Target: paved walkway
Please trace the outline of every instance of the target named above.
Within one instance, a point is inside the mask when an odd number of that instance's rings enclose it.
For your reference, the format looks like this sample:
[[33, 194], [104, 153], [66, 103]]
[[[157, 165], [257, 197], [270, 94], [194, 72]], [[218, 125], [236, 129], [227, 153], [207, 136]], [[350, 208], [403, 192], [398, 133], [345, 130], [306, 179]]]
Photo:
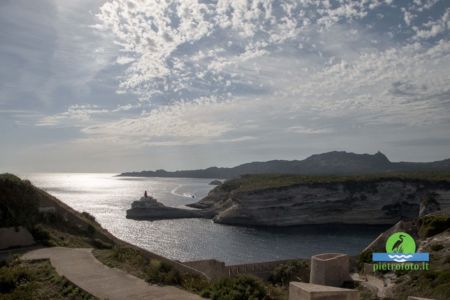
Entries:
[[51, 247], [31, 251], [23, 255], [22, 259], [28, 260], [49, 258], [53, 266], [59, 275], [63, 276], [76, 285], [84, 290], [101, 299], [117, 300], [128, 299], [135, 299], [188, 300], [197, 300], [202, 299], [201, 297], [178, 288], [171, 286], [163, 286], [151, 285], [143, 280], [118, 269], [107, 267], [95, 258], [92, 253], [92, 249], [82, 248], [75, 248]]

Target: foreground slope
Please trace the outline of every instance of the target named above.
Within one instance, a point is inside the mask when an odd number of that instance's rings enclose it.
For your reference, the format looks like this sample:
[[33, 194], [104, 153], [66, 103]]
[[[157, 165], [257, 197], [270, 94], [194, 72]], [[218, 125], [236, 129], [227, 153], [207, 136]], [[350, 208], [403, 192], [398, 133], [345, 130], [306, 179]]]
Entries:
[[[177, 285], [195, 292], [200, 291], [192, 287], [194, 283], [202, 284], [207, 280], [202, 273], [180, 263], [147, 251], [116, 238], [98, 224], [92, 216], [85, 212], [79, 213], [46, 192], [32, 185], [29, 181], [21, 179], [11, 174], [0, 174], [0, 227], [16, 227], [21, 226], [27, 228], [37, 242], [38, 247], [50, 247], [57, 246], [65, 248], [47, 248], [51, 249], [82, 248], [94, 249], [94, 251], [106, 251], [111, 254], [110, 263], [119, 264], [127, 270], [137, 261], [143, 274], [143, 280], [152, 283], [171, 285]], [[0, 266], [5, 265], [0, 271], [7, 273], [14, 273], [16, 264], [0, 261]], [[22, 291], [14, 288], [6, 295], [13, 297]], [[4, 284], [4, 281], [16, 280], [8, 275], [6, 279], [0, 276], [0, 285]], [[75, 263], [68, 259], [69, 266]], [[36, 291], [31, 287], [30, 294]], [[11, 252], [17, 251], [11, 248]], [[17, 282], [18, 287], [21, 282]]]

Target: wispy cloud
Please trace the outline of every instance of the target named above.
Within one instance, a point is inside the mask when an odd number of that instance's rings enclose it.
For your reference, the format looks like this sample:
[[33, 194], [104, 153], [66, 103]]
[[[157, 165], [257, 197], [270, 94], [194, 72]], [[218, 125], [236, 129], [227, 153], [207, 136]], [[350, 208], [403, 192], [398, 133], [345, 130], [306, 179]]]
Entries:
[[44, 117], [38, 120], [37, 126], [76, 126], [80, 126], [84, 125], [86, 126], [89, 121], [92, 121], [92, 117], [96, 115], [102, 115], [110, 112], [106, 109], [99, 108], [97, 105], [89, 105], [74, 105], [70, 106], [66, 112], [61, 113], [54, 115]]

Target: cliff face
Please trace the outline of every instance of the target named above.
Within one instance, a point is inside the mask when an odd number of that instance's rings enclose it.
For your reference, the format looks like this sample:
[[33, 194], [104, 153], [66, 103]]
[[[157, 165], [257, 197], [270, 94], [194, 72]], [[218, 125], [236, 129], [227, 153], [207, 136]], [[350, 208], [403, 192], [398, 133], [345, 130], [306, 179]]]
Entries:
[[450, 207], [450, 182], [432, 182], [416, 180], [407, 181], [391, 179], [392, 180], [377, 180], [366, 182], [351, 181], [347, 182], [307, 183], [283, 187], [260, 189], [249, 191], [232, 188], [226, 185], [217, 187], [205, 198], [190, 206], [211, 211], [215, 214], [214, 220], [219, 223], [242, 225], [275, 226], [287, 226], [309, 224], [341, 223], [348, 224], [394, 224], [400, 220], [415, 218], [419, 216], [420, 211], [433, 211]]

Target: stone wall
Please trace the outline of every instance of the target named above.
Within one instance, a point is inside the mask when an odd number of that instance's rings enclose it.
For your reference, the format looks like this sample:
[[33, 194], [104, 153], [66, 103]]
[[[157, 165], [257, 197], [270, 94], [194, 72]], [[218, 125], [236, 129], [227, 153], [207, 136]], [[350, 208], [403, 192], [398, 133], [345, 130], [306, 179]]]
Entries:
[[294, 260], [283, 260], [266, 262], [245, 264], [235, 265], [225, 265], [225, 263], [213, 259], [211, 260], [201, 260], [197, 261], [185, 262], [183, 264], [191, 267], [204, 273], [212, 279], [227, 277], [231, 277], [236, 276], [241, 274], [252, 275], [265, 279], [269, 277], [274, 268], [284, 263], [290, 262]]
[[32, 236], [29, 231], [25, 228], [20, 226], [16, 228], [14, 227], [6, 227], [0, 228], [0, 249], [4, 249], [16, 247], [30, 246], [34, 244], [35, 242]]
[[185, 262], [183, 264], [190, 267], [200, 271], [204, 273], [211, 279], [215, 279], [228, 276], [227, 275], [227, 268], [225, 265], [225, 263], [214, 259], [209, 259], [211, 260], [201, 260], [197, 261]]

